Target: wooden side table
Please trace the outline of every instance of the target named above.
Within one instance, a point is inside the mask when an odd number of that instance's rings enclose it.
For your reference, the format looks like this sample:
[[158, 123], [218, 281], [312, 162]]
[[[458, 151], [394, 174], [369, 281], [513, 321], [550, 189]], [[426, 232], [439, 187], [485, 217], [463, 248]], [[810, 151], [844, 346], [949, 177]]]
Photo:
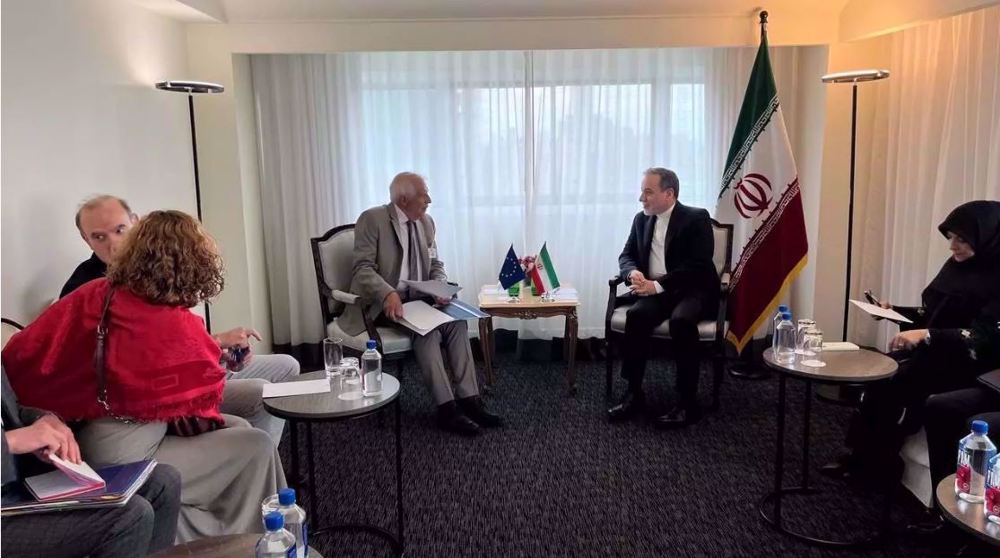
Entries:
[[492, 386], [494, 382], [494, 372], [492, 362], [495, 348], [492, 317], [529, 319], [565, 316], [564, 345], [564, 357], [567, 361], [566, 378], [569, 394], [574, 395], [576, 391], [575, 357], [578, 332], [578, 322], [577, 309], [579, 305], [579, 300], [563, 300], [547, 301], [538, 296], [523, 296], [515, 301], [511, 301], [505, 292], [495, 292], [495, 286], [484, 286], [479, 295], [479, 308], [490, 316], [479, 320], [480, 339], [483, 349], [487, 383]]
[[982, 504], [971, 504], [960, 499], [954, 493], [955, 475], [953, 474], [940, 481], [936, 489], [936, 500], [944, 518], [951, 523], [980, 541], [996, 547], [1000, 547], [1000, 526], [986, 520]]

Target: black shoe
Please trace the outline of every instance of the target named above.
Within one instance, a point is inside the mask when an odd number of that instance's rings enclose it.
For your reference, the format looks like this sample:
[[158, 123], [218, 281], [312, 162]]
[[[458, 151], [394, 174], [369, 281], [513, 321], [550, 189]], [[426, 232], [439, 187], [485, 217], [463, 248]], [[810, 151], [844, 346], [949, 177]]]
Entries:
[[850, 475], [855, 469], [851, 454], [845, 454], [840, 456], [833, 461], [823, 465], [819, 469], [822, 474], [830, 478], [843, 479]]
[[941, 515], [935, 511], [927, 511], [924, 518], [912, 524], [906, 526], [907, 533], [917, 536], [933, 536], [943, 531], [944, 521]]
[[615, 422], [627, 420], [637, 415], [643, 411], [645, 407], [644, 394], [640, 391], [633, 391], [631, 390], [626, 392], [619, 404], [612, 407], [607, 411], [607, 415], [610, 422]]
[[478, 395], [457, 400], [458, 407], [462, 413], [480, 426], [490, 428], [501, 427], [503, 422], [501, 417], [486, 410], [485, 406], [482, 400]]
[[438, 406], [437, 423], [440, 428], [447, 431], [466, 436], [474, 436], [478, 434], [480, 429], [478, 424], [477, 424], [459, 411], [454, 401], [450, 401], [446, 403]]
[[665, 414], [657, 418], [654, 423], [657, 428], [662, 429], [672, 429], [687, 426], [696, 423], [701, 417], [700, 410], [696, 407], [685, 407], [678, 405], [673, 408]]

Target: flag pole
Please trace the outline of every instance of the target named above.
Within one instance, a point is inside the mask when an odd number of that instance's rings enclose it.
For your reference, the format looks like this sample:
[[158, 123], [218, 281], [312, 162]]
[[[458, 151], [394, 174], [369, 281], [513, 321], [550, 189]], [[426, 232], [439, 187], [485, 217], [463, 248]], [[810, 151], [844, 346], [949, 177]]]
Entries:
[[[760, 380], [770, 378], [770, 371], [762, 363], [762, 353], [758, 354], [755, 341], [751, 338], [745, 349], [736, 362], [731, 365], [729, 371], [730, 375], [736, 378], [748, 380]], [[759, 24], [761, 28], [761, 45], [766, 40], [768, 11], [762, 10], [759, 15]]]

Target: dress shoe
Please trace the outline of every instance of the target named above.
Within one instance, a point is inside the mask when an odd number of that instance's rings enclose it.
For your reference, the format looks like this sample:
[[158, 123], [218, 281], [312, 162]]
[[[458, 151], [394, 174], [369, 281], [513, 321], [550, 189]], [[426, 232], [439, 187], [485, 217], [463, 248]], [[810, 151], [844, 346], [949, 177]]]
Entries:
[[940, 514], [934, 511], [927, 511], [921, 519], [916, 522], [906, 526], [907, 533], [917, 536], [932, 536], [942, 532], [944, 525], [944, 521]]
[[676, 406], [665, 414], [655, 419], [655, 427], [662, 429], [671, 429], [690, 425], [696, 423], [701, 417], [700, 409], [696, 407], [690, 407]]
[[850, 475], [854, 468], [851, 454], [845, 454], [840, 456], [833, 461], [823, 465], [819, 469], [821, 474], [831, 478], [843, 479]]
[[465, 436], [474, 436], [478, 434], [480, 429], [479, 425], [459, 411], [454, 401], [450, 401], [444, 404], [438, 406], [437, 422], [438, 426], [444, 430]]
[[626, 392], [619, 404], [612, 407], [607, 411], [609, 421], [613, 422], [624, 421], [637, 415], [644, 410], [645, 405], [644, 394], [640, 391], [630, 391]]
[[482, 399], [477, 395], [457, 400], [458, 407], [461, 412], [480, 426], [490, 428], [501, 427], [503, 422], [501, 417], [488, 411]]

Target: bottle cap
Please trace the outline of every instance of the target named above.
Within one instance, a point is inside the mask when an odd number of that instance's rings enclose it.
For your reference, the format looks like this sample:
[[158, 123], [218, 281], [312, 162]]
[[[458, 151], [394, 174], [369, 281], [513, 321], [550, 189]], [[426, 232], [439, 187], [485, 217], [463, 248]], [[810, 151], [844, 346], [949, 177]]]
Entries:
[[787, 311], [786, 311], [782, 313], [782, 319], [785, 320], [791, 320], [791, 313]]
[[980, 420], [976, 420], [972, 422], [972, 431], [979, 435], [983, 435], [987, 434], [989, 427], [987, 422]]
[[278, 501], [281, 506], [288, 506], [296, 504], [296, 494], [294, 488], [285, 488], [278, 491]]
[[778, 306], [778, 311], [782, 313], [787, 312], [789, 311], [789, 307], [786, 305], [783, 304]]
[[368, 340], [366, 346], [368, 350], [374, 350], [377, 348], [377, 344], [375, 340]]
[[272, 511], [267, 514], [264, 519], [266, 531], [276, 531], [282, 529], [284, 526], [284, 517], [279, 511]]

